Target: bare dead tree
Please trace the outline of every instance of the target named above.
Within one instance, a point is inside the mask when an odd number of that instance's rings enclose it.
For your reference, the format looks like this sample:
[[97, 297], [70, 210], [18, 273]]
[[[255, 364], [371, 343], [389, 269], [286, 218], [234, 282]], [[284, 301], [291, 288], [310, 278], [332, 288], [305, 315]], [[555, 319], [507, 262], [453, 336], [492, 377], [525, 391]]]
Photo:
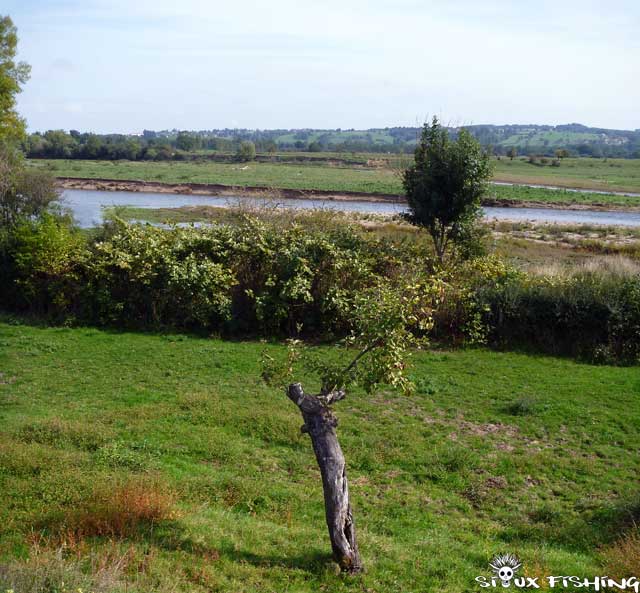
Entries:
[[302, 415], [304, 423], [301, 430], [310, 436], [318, 465], [321, 472], [324, 496], [326, 520], [334, 558], [343, 571], [351, 573], [361, 572], [363, 568], [357, 542], [355, 524], [350, 501], [345, 459], [336, 434], [337, 420], [330, 407], [334, 402], [342, 400], [346, 394], [341, 390], [324, 395], [313, 395], [305, 394], [300, 383], [292, 383], [287, 390], [287, 395], [298, 407]]

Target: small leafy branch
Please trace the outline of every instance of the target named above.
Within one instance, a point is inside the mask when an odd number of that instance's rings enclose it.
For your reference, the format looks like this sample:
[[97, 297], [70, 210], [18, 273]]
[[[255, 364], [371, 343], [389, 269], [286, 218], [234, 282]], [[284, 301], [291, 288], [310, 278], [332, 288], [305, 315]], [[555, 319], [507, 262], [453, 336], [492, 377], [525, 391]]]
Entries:
[[[413, 387], [405, 372], [412, 349], [423, 347], [427, 342], [427, 336], [433, 325], [433, 313], [439, 301], [444, 285], [442, 279], [430, 278], [395, 287], [390, 281], [384, 281], [362, 292], [344, 306], [350, 307], [353, 328], [350, 335], [339, 344], [342, 362], [327, 360], [327, 356], [317, 350], [308, 348], [301, 340], [288, 340], [287, 357], [278, 360], [263, 352], [262, 377], [267, 384], [284, 388], [291, 383], [298, 371], [303, 369], [318, 377], [320, 384], [320, 396], [360, 385], [369, 394], [381, 385], [388, 385], [406, 393], [412, 392]], [[343, 363], [347, 353], [352, 355], [347, 363]]]
[[[345, 398], [347, 388], [360, 385], [368, 394], [384, 383], [405, 393], [412, 393], [414, 385], [406, 376], [407, 362], [412, 349], [425, 346], [428, 332], [433, 328], [433, 312], [439, 301], [443, 286], [438, 278], [429, 278], [404, 285], [398, 285], [386, 280], [358, 294], [350, 304], [353, 329], [350, 335], [340, 346], [341, 354], [354, 353], [347, 363], [328, 360], [317, 350], [311, 350], [298, 340], [289, 340], [286, 357], [278, 361], [264, 352], [262, 378], [269, 384], [283, 387], [289, 399], [298, 406], [304, 421], [301, 431], [310, 436], [322, 477], [325, 502], [325, 511], [334, 557], [344, 572], [356, 573], [363, 570], [356, 539], [355, 524], [349, 498], [345, 460], [335, 432], [338, 422], [331, 408], [332, 404]], [[306, 394], [295, 378], [301, 367], [318, 377], [320, 385], [319, 393], [315, 395]]]

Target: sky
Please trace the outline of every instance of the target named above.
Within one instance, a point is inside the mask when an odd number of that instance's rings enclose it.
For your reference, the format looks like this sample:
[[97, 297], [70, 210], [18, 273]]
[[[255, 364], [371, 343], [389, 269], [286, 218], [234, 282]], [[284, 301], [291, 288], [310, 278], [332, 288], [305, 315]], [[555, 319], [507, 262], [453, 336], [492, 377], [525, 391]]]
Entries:
[[10, 14], [19, 31], [19, 57], [32, 65], [32, 76], [17, 103], [31, 131], [53, 129], [105, 132], [140, 133], [143, 129], [288, 128], [357, 128], [419, 125], [434, 114], [450, 125], [523, 123], [554, 124], [577, 122], [593, 126], [622, 129], [640, 129], [640, 1], [630, 0], [298, 0], [3, 0], [0, 14]]

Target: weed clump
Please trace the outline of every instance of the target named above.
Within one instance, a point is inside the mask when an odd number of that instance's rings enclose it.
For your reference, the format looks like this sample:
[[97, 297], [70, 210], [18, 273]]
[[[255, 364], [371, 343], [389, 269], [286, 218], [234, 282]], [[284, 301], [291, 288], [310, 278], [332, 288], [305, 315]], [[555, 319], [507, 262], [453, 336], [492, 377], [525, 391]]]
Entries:
[[507, 406], [507, 412], [515, 416], [525, 416], [534, 414], [538, 411], [539, 405], [538, 401], [534, 398], [529, 396], [522, 396], [517, 398]]
[[640, 526], [635, 528], [604, 549], [602, 554], [607, 572], [614, 578], [628, 578], [640, 574]]
[[141, 532], [151, 529], [155, 524], [176, 518], [175, 506], [176, 499], [175, 494], [159, 481], [146, 479], [132, 479], [114, 486], [101, 485], [95, 488], [92, 494], [87, 500], [65, 513], [61, 518], [54, 520], [40, 532], [37, 539], [44, 539], [55, 545], [77, 546], [87, 538], [102, 537], [117, 539], [130, 538]]

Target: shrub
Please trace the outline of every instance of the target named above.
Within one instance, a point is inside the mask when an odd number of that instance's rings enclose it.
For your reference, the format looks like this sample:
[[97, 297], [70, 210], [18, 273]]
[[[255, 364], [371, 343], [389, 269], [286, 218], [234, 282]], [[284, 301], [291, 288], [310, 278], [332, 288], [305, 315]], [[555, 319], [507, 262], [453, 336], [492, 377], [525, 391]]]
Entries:
[[234, 282], [233, 274], [224, 261], [227, 254], [224, 244], [215, 236], [190, 229], [175, 229], [168, 231], [151, 226], [117, 224], [109, 240], [99, 242], [94, 246], [92, 258], [85, 268], [88, 284], [85, 299], [84, 316], [102, 323], [141, 326], [175, 325], [185, 327], [198, 326], [208, 328], [217, 327], [221, 321], [229, 318], [231, 305], [230, 290]]
[[483, 290], [498, 290], [511, 280], [520, 277], [520, 273], [495, 257], [487, 256], [462, 262], [455, 269], [455, 273], [451, 273], [447, 276], [440, 299], [440, 303], [434, 314], [434, 328], [433, 335], [440, 341], [459, 343], [482, 343], [486, 342], [490, 328], [487, 317], [488, 307], [482, 294]]
[[241, 213], [205, 228], [159, 228], [148, 225], [132, 225], [116, 220], [105, 225], [99, 237], [92, 240], [50, 215], [22, 222], [0, 236], [0, 296], [3, 308], [45, 315], [50, 319], [137, 328], [178, 328], [235, 335], [295, 336], [302, 333], [319, 338], [346, 336], [353, 327], [353, 312], [359, 296], [385, 279], [398, 286], [421, 283], [434, 289], [433, 336], [438, 340], [453, 343], [487, 342], [502, 347], [527, 347], [546, 352], [583, 357], [592, 361], [632, 363], [640, 361], [640, 268], [626, 258], [591, 259], [591, 263], [568, 273], [554, 269], [528, 275], [518, 272], [495, 257], [472, 257], [436, 273], [423, 241], [381, 238], [356, 227], [320, 215], [308, 218], [272, 216], [263, 220]]
[[365, 283], [372, 274], [373, 263], [367, 261], [367, 244], [347, 228], [326, 232], [305, 230], [296, 226], [290, 229], [281, 229], [249, 218], [235, 225], [217, 225], [207, 229], [179, 228], [164, 230], [152, 227], [120, 224], [111, 238], [96, 245], [94, 258], [89, 273], [91, 283], [90, 300], [96, 308], [94, 315], [104, 323], [147, 325], [170, 325], [239, 331], [285, 332], [294, 333], [301, 324], [316, 328], [331, 329], [341, 324], [333, 317], [346, 295]]
[[201, 229], [191, 227], [163, 229], [147, 225], [130, 225], [118, 220], [106, 224], [99, 238], [91, 242], [62, 224], [49, 218], [27, 224], [12, 233], [5, 285], [14, 287], [14, 300], [4, 299], [7, 307], [56, 317], [73, 315], [78, 321], [128, 327], [174, 327], [231, 333], [296, 334], [302, 329], [325, 334], [346, 334], [350, 327], [350, 309], [357, 294], [382, 278], [412, 277], [419, 270], [425, 270], [427, 259], [420, 247], [397, 244], [385, 239], [376, 239], [347, 224], [330, 224], [321, 216], [316, 224], [300, 226], [295, 218], [287, 225], [276, 219], [266, 222], [241, 214], [232, 224], [217, 224]]
[[83, 237], [66, 223], [46, 213], [37, 220], [25, 220], [18, 224], [4, 240], [4, 244], [1, 271], [3, 276], [0, 288], [4, 302], [18, 309], [56, 317], [72, 314], [81, 283], [82, 273], [88, 253]]
[[0, 227], [10, 227], [22, 220], [38, 216], [49, 210], [54, 202], [60, 197], [55, 185], [55, 179], [48, 171], [40, 169], [26, 168], [23, 161], [17, 153], [3, 145], [0, 145]]
[[538, 409], [539, 405], [537, 400], [530, 396], [522, 396], [517, 398], [507, 406], [507, 411], [511, 414], [517, 416], [523, 416], [535, 414]]
[[527, 346], [551, 353], [572, 355], [598, 362], [615, 362], [634, 363], [640, 361], [640, 275], [627, 274], [611, 269], [595, 269], [587, 266], [564, 276], [527, 276], [515, 277], [503, 285], [480, 286], [477, 292], [486, 312], [485, 320], [491, 329], [491, 338], [496, 344]]
[[256, 154], [256, 148], [254, 143], [250, 141], [242, 141], [239, 146], [237, 150], [236, 157], [238, 160], [246, 162], [255, 160]]

